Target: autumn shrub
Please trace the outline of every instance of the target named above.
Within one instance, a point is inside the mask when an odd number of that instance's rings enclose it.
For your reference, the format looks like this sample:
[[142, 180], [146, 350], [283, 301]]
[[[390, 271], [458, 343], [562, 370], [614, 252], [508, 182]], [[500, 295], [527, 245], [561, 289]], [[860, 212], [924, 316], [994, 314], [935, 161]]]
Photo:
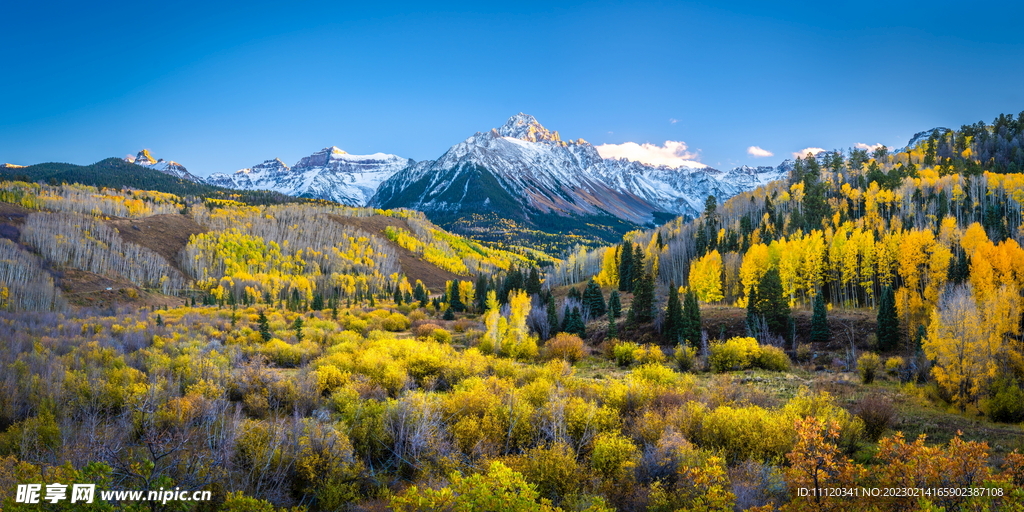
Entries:
[[869, 384], [873, 382], [877, 373], [881, 366], [881, 359], [876, 353], [870, 352], [865, 352], [857, 359], [857, 368], [862, 380], [863, 384]]
[[621, 341], [613, 346], [613, 357], [618, 365], [624, 367], [628, 366], [634, 363], [636, 359], [635, 355], [640, 346], [633, 342]]
[[544, 344], [544, 357], [548, 359], [562, 359], [570, 363], [574, 363], [584, 357], [584, 342], [578, 335], [560, 332]]
[[790, 362], [789, 358], [781, 348], [773, 346], [761, 346], [760, 351], [755, 357], [752, 365], [757, 368], [763, 369], [769, 371], [788, 371], [790, 367]]
[[469, 329], [478, 323], [466, 318], [461, 318], [452, 324], [452, 328], [455, 332], [460, 333], [466, 332]]
[[682, 344], [677, 346], [673, 358], [680, 371], [687, 372], [693, 370], [696, 365], [696, 348], [688, 345], [689, 344]]
[[989, 390], [989, 396], [981, 400], [980, 408], [991, 420], [999, 422], [1014, 423], [1024, 420], [1024, 394], [1017, 380], [1004, 377], [994, 381]]
[[790, 360], [781, 348], [769, 345], [759, 345], [754, 337], [734, 337], [724, 342], [712, 344], [710, 348], [709, 363], [713, 372], [721, 372], [754, 368], [759, 368], [771, 371], [787, 371], [790, 366]]
[[460, 472], [455, 472], [448, 475], [448, 486], [437, 489], [428, 487], [412, 486], [401, 492], [392, 496], [390, 500], [390, 507], [397, 512], [421, 512], [446, 510], [457, 511], [490, 510], [510, 512], [544, 511], [539, 500], [539, 494], [535, 488], [527, 482], [523, 475], [512, 470], [500, 462], [491, 462], [486, 473], [465, 476]]
[[413, 330], [416, 337], [419, 338], [424, 338], [429, 337], [432, 332], [436, 329], [440, 329], [439, 325], [432, 323], [421, 323], [415, 326]]
[[831, 393], [824, 391], [812, 391], [807, 388], [801, 388], [797, 393], [783, 408], [783, 412], [790, 415], [791, 420], [797, 418], [814, 417], [825, 423], [835, 423], [839, 429], [838, 443], [846, 452], [853, 453], [856, 449], [858, 444], [864, 436], [865, 426], [862, 420], [839, 405]]
[[530, 449], [520, 457], [515, 458], [510, 461], [510, 467], [523, 474], [526, 480], [535, 486], [541, 497], [549, 499], [556, 505], [565, 497], [579, 492], [584, 482], [585, 468], [578, 463], [575, 454], [568, 445], [561, 443], [555, 443], [549, 445], [537, 446]]
[[358, 496], [360, 475], [363, 469], [361, 463], [355, 456], [353, 448], [348, 436], [333, 425], [306, 418], [302, 423], [302, 430], [298, 440], [298, 450], [295, 461], [296, 486], [300, 491], [316, 496], [319, 508], [326, 510], [336, 510], [356, 500]]
[[710, 512], [732, 512], [736, 499], [731, 489], [725, 462], [723, 458], [711, 451], [698, 449], [688, 444], [678, 444], [670, 455], [675, 470], [668, 478], [660, 479], [651, 485], [647, 512], [674, 512], [680, 510], [698, 510]]
[[639, 364], [662, 363], [666, 360], [666, 357], [658, 345], [647, 343], [636, 350], [634, 357]]
[[802, 343], [797, 346], [796, 350], [795, 355], [796, 360], [801, 363], [805, 363], [810, 362], [813, 354], [813, 348], [811, 344], [807, 343]]
[[724, 342], [712, 344], [709, 348], [709, 363], [713, 372], [722, 372], [750, 368], [752, 362], [760, 351], [760, 347], [755, 339], [750, 337], [734, 337]]
[[616, 432], [607, 432], [598, 435], [594, 440], [593, 447], [590, 457], [591, 467], [605, 480], [615, 482], [622, 485], [635, 479], [635, 469], [639, 461], [640, 452], [637, 446], [629, 439]]
[[868, 395], [860, 401], [854, 409], [855, 415], [863, 421], [864, 427], [864, 434], [866, 438], [873, 442], [877, 442], [888, 428], [890, 428], [895, 421], [896, 417], [896, 410], [890, 399], [883, 395], [878, 393], [874, 393]]
[[901, 357], [897, 356], [893, 356], [886, 359], [884, 365], [885, 371], [890, 377], [897, 378], [905, 366], [905, 360]]
[[794, 440], [794, 434], [791, 416], [782, 411], [769, 410], [757, 406], [741, 407], [722, 406], [708, 411], [704, 416], [696, 437], [697, 444], [707, 448], [721, 450], [726, 459], [733, 462], [749, 458], [760, 461], [780, 461], [789, 450]]

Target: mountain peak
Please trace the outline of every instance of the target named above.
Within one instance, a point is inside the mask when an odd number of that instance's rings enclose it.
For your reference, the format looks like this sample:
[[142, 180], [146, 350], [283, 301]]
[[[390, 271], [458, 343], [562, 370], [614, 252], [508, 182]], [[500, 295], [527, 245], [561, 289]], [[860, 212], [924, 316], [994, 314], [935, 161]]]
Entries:
[[497, 130], [501, 136], [508, 137], [534, 142], [540, 142], [544, 141], [555, 142], [560, 142], [560, 137], [557, 131], [551, 132], [539, 123], [533, 116], [521, 112], [509, 118], [503, 126]]
[[149, 165], [157, 163], [157, 160], [152, 157], [148, 149], [142, 149], [137, 155], [135, 159], [135, 163], [142, 165]]

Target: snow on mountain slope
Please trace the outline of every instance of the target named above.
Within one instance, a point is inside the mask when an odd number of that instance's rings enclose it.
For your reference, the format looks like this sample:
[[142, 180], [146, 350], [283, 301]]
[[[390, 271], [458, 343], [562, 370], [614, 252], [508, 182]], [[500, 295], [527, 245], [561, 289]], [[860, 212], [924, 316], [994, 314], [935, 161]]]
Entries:
[[[783, 167], [741, 167], [725, 173], [709, 167], [684, 166], [677, 168], [654, 166], [632, 161], [602, 158], [594, 146], [581, 139], [562, 141], [558, 132], [546, 129], [532, 116], [521, 113], [512, 117], [500, 128], [477, 133], [451, 148], [437, 160], [421, 162], [397, 173], [381, 185], [369, 204], [384, 207], [407, 207], [430, 211], [464, 211], [468, 200], [472, 208], [489, 207], [481, 199], [489, 198], [491, 202], [519, 203], [513, 208], [528, 216], [530, 212], [585, 215], [608, 214], [638, 224], [651, 223], [655, 212], [695, 215], [701, 211], [708, 195], [715, 195], [720, 200], [787, 175]], [[491, 181], [501, 189], [485, 186]]]
[[291, 195], [331, 200], [351, 206], [365, 206], [381, 183], [400, 170], [413, 164], [413, 160], [382, 153], [367, 155], [351, 155], [333, 145], [304, 158], [290, 168], [279, 159], [268, 160], [250, 168], [242, 169], [231, 174], [215, 173], [205, 180], [210, 184], [230, 188], [246, 190], [272, 190]]
[[166, 161], [162, 159], [157, 160], [152, 157], [148, 149], [142, 149], [135, 157], [129, 156], [125, 157], [126, 161], [134, 163], [138, 165], [150, 168], [178, 178], [201, 183], [202, 179], [188, 172], [186, 168], [177, 162], [171, 161]]

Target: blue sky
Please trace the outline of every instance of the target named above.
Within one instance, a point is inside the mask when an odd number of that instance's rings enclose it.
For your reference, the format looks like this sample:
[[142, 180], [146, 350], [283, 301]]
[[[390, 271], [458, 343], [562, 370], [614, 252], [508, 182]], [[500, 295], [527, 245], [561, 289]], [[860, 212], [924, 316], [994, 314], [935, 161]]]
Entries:
[[[164, 2], [154, 6], [113, 2], [40, 3], [11, 1], [3, 7], [5, 42], [0, 47], [0, 161], [21, 164], [61, 161], [84, 164], [149, 148], [156, 157], [176, 160], [198, 175], [232, 171], [278, 156], [288, 164], [331, 144], [356, 154], [386, 152], [416, 159], [432, 159], [473, 133], [499, 126], [510, 116], [523, 110], [566, 138], [583, 138], [595, 144], [682, 142], [701, 162], [724, 169], [738, 164], [773, 165], [804, 147], [847, 148], [856, 143], [902, 145], [916, 132], [938, 126], [954, 127], [1024, 110], [1024, 41], [1018, 29], [1024, 10], [1017, 2], [897, 2], [836, 2], [814, 6], [808, 2], [561, 2], [385, 3], [373, 4], [250, 2], [238, 6], [207, 2]], [[757, 159], [747, 153], [753, 145], [775, 154]]]

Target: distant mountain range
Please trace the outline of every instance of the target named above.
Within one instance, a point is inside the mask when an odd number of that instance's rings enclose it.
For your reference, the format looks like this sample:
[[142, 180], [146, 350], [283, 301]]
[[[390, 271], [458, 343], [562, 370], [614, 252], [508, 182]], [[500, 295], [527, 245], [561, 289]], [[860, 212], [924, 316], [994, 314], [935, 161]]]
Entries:
[[365, 206], [381, 184], [397, 172], [415, 163], [413, 160], [388, 154], [354, 155], [332, 146], [302, 159], [291, 168], [278, 159], [267, 160], [250, 168], [242, 169], [230, 175], [219, 173], [211, 175], [206, 181], [212, 185], [245, 190], [273, 190], [295, 196], [325, 199], [352, 206]]
[[418, 162], [391, 154], [351, 155], [336, 147], [325, 148], [290, 166], [275, 158], [230, 174], [216, 173], [202, 181], [177, 163], [154, 159], [146, 150], [126, 160], [188, 180], [234, 189], [275, 191], [294, 196], [330, 200], [349, 205], [417, 209], [445, 227], [484, 239], [495, 236], [494, 226], [501, 218], [512, 231], [537, 231], [578, 235], [585, 241], [618, 239], [624, 231], [679, 215], [697, 216], [709, 194], [721, 200], [785, 176], [790, 166], [788, 161], [777, 167], [740, 167], [724, 172], [698, 163], [679, 167], [655, 166], [633, 161], [602, 158], [595, 147], [582, 139], [563, 141], [557, 132], [548, 130], [532, 116], [520, 112], [497, 129], [477, 133], [455, 145], [437, 159]]

